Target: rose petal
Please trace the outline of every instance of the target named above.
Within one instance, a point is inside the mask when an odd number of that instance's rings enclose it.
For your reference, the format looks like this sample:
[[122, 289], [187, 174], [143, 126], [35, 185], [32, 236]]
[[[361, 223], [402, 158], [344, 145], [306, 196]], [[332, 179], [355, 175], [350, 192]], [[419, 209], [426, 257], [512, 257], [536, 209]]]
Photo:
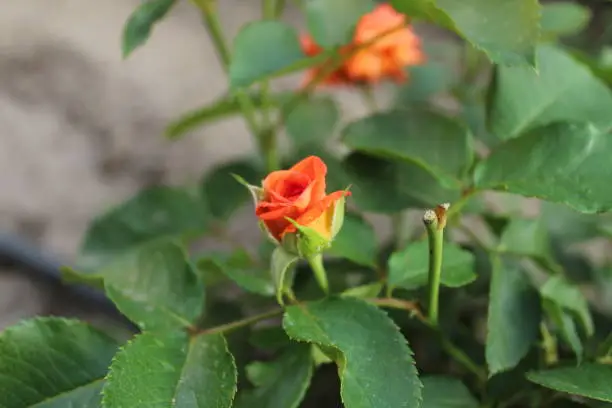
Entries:
[[311, 182], [311, 178], [309, 176], [302, 173], [291, 170], [280, 170], [271, 173], [264, 179], [263, 184], [264, 191], [266, 195], [266, 200], [270, 200], [276, 202], [290, 203], [292, 202], [291, 198], [295, 198], [299, 197]]
[[327, 167], [323, 161], [317, 156], [309, 156], [293, 166], [290, 170], [298, 172], [306, 175], [310, 178], [312, 185], [311, 195], [309, 201], [318, 201], [324, 198], [326, 185], [325, 179], [327, 171]]

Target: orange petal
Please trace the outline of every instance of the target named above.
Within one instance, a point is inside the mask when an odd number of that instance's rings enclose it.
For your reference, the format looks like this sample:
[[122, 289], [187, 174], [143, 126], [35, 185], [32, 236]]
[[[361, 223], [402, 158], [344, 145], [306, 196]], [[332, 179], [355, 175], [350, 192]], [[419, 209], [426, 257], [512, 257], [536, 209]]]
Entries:
[[290, 170], [304, 174], [310, 177], [312, 183], [311, 188], [312, 188], [309, 202], [310, 201], [317, 201], [322, 199], [325, 195], [326, 184], [325, 179], [327, 171], [327, 167], [323, 161], [317, 156], [310, 156], [295, 164]]

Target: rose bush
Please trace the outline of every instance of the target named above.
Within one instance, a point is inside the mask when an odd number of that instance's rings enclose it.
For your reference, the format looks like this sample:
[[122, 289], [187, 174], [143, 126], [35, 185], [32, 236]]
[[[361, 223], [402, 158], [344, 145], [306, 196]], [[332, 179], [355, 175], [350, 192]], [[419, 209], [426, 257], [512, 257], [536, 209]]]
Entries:
[[[58, 318], [35, 318], [0, 333], [0, 408], [43, 407], [308, 408], [313, 407], [382, 408], [445, 408], [604, 407], [612, 403], [612, 309], [609, 299], [612, 277], [609, 250], [593, 255], [593, 241], [609, 246], [612, 233], [612, 163], [612, 82], [609, 39], [601, 28], [610, 14], [608, 3], [542, 2], [535, 0], [392, 0], [388, 3], [359, 0], [262, 0], [262, 18], [245, 25], [231, 41], [224, 32], [213, 0], [190, 1], [200, 14], [228, 78], [228, 94], [169, 123], [166, 136], [176, 140], [214, 120], [241, 114], [257, 146], [256, 154], [224, 163], [204, 175], [197, 186], [152, 186], [94, 220], [84, 238], [80, 259], [64, 271], [67, 279], [100, 288], [137, 330], [128, 341], [110, 336], [81, 321]], [[146, 42], [154, 27], [179, 0], [146, 0], [130, 16], [122, 36], [125, 57]], [[238, 210], [248, 203], [253, 195], [252, 224], [262, 226], [262, 240], [244, 245], [230, 233]], [[363, 99], [368, 111], [357, 119], [338, 108], [333, 85], [341, 85]], [[305, 84], [280, 93], [274, 78], [303, 71]], [[306, 30], [300, 31], [282, 20], [285, 7], [298, 7], [305, 16]], [[201, 236], [226, 244], [225, 251], [193, 250]], [[278, 139], [286, 137], [287, 149], [278, 149]]]

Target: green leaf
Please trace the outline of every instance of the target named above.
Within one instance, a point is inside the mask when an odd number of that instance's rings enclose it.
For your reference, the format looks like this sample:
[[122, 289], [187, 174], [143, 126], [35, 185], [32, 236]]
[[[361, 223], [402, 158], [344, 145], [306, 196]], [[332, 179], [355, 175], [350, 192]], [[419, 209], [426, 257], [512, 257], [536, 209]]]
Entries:
[[[402, 250], [393, 253], [388, 260], [389, 273], [388, 282], [390, 286], [408, 289], [415, 289], [426, 285], [428, 280], [429, 247], [427, 240], [422, 240], [410, 244]], [[474, 281], [477, 277], [475, 273], [475, 258], [472, 253], [449, 242], [445, 242], [443, 252], [441, 283], [446, 287], [461, 287]]]
[[553, 323], [561, 338], [566, 344], [570, 346], [576, 357], [578, 364], [581, 364], [584, 352], [584, 348], [575, 323], [571, 315], [563, 310], [563, 308], [557, 303], [550, 300], [544, 299], [543, 303], [544, 309], [547, 315]]
[[260, 79], [292, 65], [301, 60], [305, 57], [302, 51], [298, 36], [294, 28], [287, 24], [279, 21], [259, 21], [248, 24], [239, 32], [234, 41], [232, 61], [230, 67], [230, 81], [232, 88], [245, 87]]
[[421, 378], [423, 385], [423, 400], [421, 408], [478, 408], [480, 403], [472, 396], [466, 386], [459, 380], [451, 377], [431, 376]]
[[293, 279], [293, 266], [298, 260], [297, 256], [289, 253], [279, 246], [274, 249], [271, 260], [271, 272], [276, 291], [277, 302], [282, 305], [283, 303], [283, 295], [291, 290]]
[[0, 406], [5, 408], [22, 407], [58, 408], [74, 407], [85, 408], [100, 408], [100, 395], [105, 375], [118, 346], [114, 340], [85, 323], [80, 321], [57, 318], [35, 318], [5, 329], [0, 335], [0, 392]]
[[420, 102], [426, 101], [434, 96], [451, 90], [453, 86], [458, 84], [460, 79], [457, 71], [451, 68], [461, 62], [461, 57], [464, 52], [461, 46], [457, 43], [432, 39], [433, 38], [421, 38], [423, 51], [427, 58], [424, 64], [412, 66], [408, 67], [408, 81], [397, 89], [394, 104], [403, 107], [410, 107]]
[[602, 401], [612, 402], [612, 389], [609, 384], [612, 378], [612, 366], [588, 363], [577, 367], [563, 367], [527, 373], [527, 378], [531, 381], [542, 386], [558, 391]]
[[284, 119], [287, 132], [294, 145], [300, 148], [301, 146], [313, 144], [323, 145], [330, 139], [340, 118], [340, 113], [334, 99], [327, 97], [318, 97], [305, 100], [299, 103], [288, 112], [284, 113]]
[[418, 165], [435, 177], [445, 186], [451, 188], [460, 186], [464, 175], [473, 160], [472, 139], [469, 130], [462, 124], [452, 119], [430, 110], [420, 109], [412, 109], [377, 113], [349, 124], [343, 131], [343, 141], [350, 148], [381, 157], [402, 160]]
[[385, 284], [381, 282], [375, 282], [367, 284], [350, 288], [344, 291], [339, 295], [342, 297], [352, 297], [365, 299], [372, 298], [376, 298], [381, 292]]
[[351, 185], [352, 199], [361, 210], [385, 213], [394, 213], [407, 208], [420, 208], [434, 206], [442, 202], [452, 202], [459, 198], [460, 194], [458, 189], [453, 190], [442, 187], [436, 178], [416, 164], [397, 160], [387, 160], [361, 153], [352, 153], [344, 160], [343, 165], [347, 175], [347, 179]]
[[183, 189], [171, 187], [153, 187], [142, 191], [134, 197], [97, 218], [92, 222], [87, 231], [81, 249], [79, 260], [79, 265], [86, 270], [94, 270], [106, 263], [108, 259], [139, 245], [158, 238], [170, 236], [182, 236], [202, 233], [207, 228], [209, 221], [208, 209], [204, 201], [199, 197], [191, 194]]
[[538, 337], [541, 311], [540, 299], [536, 291], [534, 291], [523, 272], [514, 265], [494, 256], [492, 260], [493, 266], [493, 274], [491, 282], [488, 318], [488, 325], [486, 345], [486, 358], [490, 375], [509, 370], [515, 367], [528, 352], [532, 345]]
[[270, 362], [255, 362], [247, 366], [247, 375], [250, 381], [256, 388], [239, 396], [235, 408], [297, 408], [302, 400], [310, 383], [313, 372], [313, 364], [310, 347], [305, 345], [294, 345], [289, 348], [277, 359]]
[[437, 0], [436, 4], [451, 18], [460, 34], [475, 47], [483, 50], [494, 63], [506, 65], [523, 65], [536, 66], [535, 55], [536, 47], [540, 34], [540, 6], [538, 0]]
[[282, 324], [289, 336], [297, 340], [316, 344], [326, 349], [334, 350], [335, 358], [342, 384], [341, 391], [342, 400], [347, 408], [406, 408], [419, 406], [421, 398], [421, 384], [418, 378], [411, 351], [405, 339], [393, 322], [383, 311], [362, 301], [352, 298], [332, 299], [294, 306], [288, 306]]
[[537, 0], [421, 0], [392, 0], [393, 7], [411, 16], [423, 18], [449, 28], [453, 29], [476, 47], [483, 50], [494, 63], [509, 65], [534, 65], [535, 53], [535, 48], [539, 38], [539, 29], [540, 7]]
[[248, 160], [239, 160], [233, 162], [225, 163], [214, 168], [204, 176], [201, 182], [202, 193], [207, 203], [211, 213], [215, 217], [224, 220], [228, 220], [236, 211], [246, 203], [250, 201], [251, 195], [247, 189], [235, 180], [232, 174], [236, 174], [257, 185], [263, 177], [263, 173], [260, 168]]
[[606, 130], [612, 126], [612, 91], [587, 68], [561, 49], [548, 45], [543, 45], [538, 48], [538, 72], [528, 67], [510, 67], [498, 66], [491, 94], [490, 116], [489, 120], [492, 133], [501, 139], [510, 139], [537, 127], [559, 121], [579, 121], [590, 122], [599, 129]]
[[338, 234], [334, 239], [331, 247], [328, 252], [332, 255], [345, 258], [360, 265], [369, 266], [375, 266], [377, 255], [377, 239], [373, 228], [368, 222], [358, 215], [347, 213], [344, 218], [344, 223]]
[[541, 30], [544, 35], [558, 36], [575, 34], [585, 28], [591, 18], [591, 14], [590, 9], [574, 2], [564, 1], [559, 2], [549, 3], [543, 5], [541, 17]]
[[542, 219], [527, 219], [513, 218], [508, 222], [501, 235], [499, 244], [497, 250], [501, 252], [517, 256], [525, 256], [530, 257], [545, 269], [554, 273], [562, 273], [563, 269], [555, 260], [552, 255], [550, 238], [545, 225]]
[[124, 59], [128, 56], [137, 48], [145, 43], [148, 39], [151, 33], [153, 26], [166, 16], [166, 15], [175, 3], [175, 0], [147, 0], [140, 5], [130, 16], [124, 28], [122, 42], [122, 51]]
[[572, 284], [561, 276], [556, 275], [549, 278], [540, 289], [541, 296], [557, 304], [563, 309], [571, 312], [577, 316], [586, 334], [590, 336], [594, 334], [594, 323], [590, 312], [588, 303], [585, 297], [578, 287]]
[[209, 408], [231, 408], [237, 385], [237, 376], [235, 363], [222, 334], [200, 334], [189, 338], [186, 333], [175, 332], [158, 335], [150, 333], [140, 334], [120, 351], [113, 361], [103, 392], [103, 403], [105, 408], [140, 408], [163, 407], [188, 408], [204, 407]]
[[455, 29], [454, 23], [446, 13], [436, 4], [436, 0], [391, 0], [391, 3], [396, 10], [406, 14], [409, 18], [422, 19], [435, 23], [450, 29]]
[[500, 251], [516, 254], [535, 257], [546, 257], [550, 255], [550, 248], [547, 230], [541, 220], [537, 219], [523, 219], [515, 218], [510, 220], [507, 226], [505, 227], [501, 236], [499, 245], [497, 249]]
[[332, 1], [324, 0], [307, 0], [306, 5], [306, 15], [308, 28], [316, 43], [322, 47], [326, 48], [348, 44], [352, 42], [355, 27], [360, 18], [365, 14], [370, 12], [374, 7], [375, 3], [371, 0], [336, 0]]
[[581, 212], [590, 213], [608, 211], [612, 209], [612, 191], [608, 188], [611, 175], [609, 171], [609, 158], [612, 152], [612, 138], [607, 134], [599, 131], [590, 125], [557, 123], [535, 130], [524, 136], [510, 140], [498, 146], [490, 156], [476, 167], [474, 176], [477, 188], [502, 190], [512, 193], [565, 204]]
[[198, 269], [205, 275], [212, 273], [225, 275], [244, 290], [264, 296], [274, 296], [275, 290], [269, 271], [269, 267], [263, 265], [252, 257], [248, 252], [243, 249], [238, 249], [230, 255], [218, 254], [201, 257], [197, 262]]
[[136, 323], [144, 330], [157, 330], [162, 331], [174, 328], [185, 328], [191, 326], [200, 315], [204, 301], [204, 288], [188, 260], [184, 249], [174, 241], [163, 240], [149, 243], [127, 253], [102, 270], [107, 295], [124, 315]]

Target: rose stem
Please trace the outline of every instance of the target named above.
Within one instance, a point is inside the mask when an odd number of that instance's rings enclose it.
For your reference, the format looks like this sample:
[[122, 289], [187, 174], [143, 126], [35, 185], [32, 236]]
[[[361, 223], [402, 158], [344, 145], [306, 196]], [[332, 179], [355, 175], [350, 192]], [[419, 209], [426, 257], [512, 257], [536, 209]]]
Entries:
[[438, 322], [439, 295], [441, 275], [443, 248], [443, 234], [446, 221], [446, 211], [449, 205], [445, 204], [437, 207], [436, 210], [427, 210], [422, 218], [427, 231], [429, 247], [429, 276], [428, 280], [429, 286], [429, 298], [428, 319], [433, 326], [437, 328]]
[[317, 282], [325, 294], [329, 294], [329, 285], [326, 272], [323, 263], [323, 258], [321, 254], [317, 254], [307, 259], [314, 273], [315, 278]]

